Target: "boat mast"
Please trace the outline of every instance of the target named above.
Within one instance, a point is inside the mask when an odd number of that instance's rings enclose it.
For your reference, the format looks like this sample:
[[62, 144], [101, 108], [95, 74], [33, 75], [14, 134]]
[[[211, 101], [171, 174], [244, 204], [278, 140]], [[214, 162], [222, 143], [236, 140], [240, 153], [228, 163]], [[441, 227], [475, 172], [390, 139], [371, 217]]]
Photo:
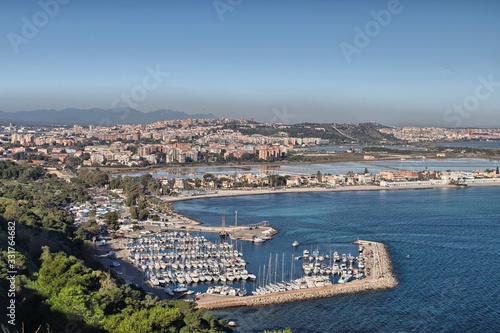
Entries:
[[284, 282], [284, 253], [283, 251], [282, 258], [282, 282]]
[[276, 285], [277, 281], [277, 276], [278, 260], [278, 253], [276, 253], [275, 265], [275, 269], [274, 276], [275, 277], [274, 282]]
[[259, 284], [259, 288], [261, 285], [260, 286], [261, 271], [261, 267], [259, 264], [259, 271], [257, 281], [257, 283], [254, 283], [254, 291], [255, 289], [257, 284]]
[[271, 277], [272, 279], [272, 254], [270, 253], [268, 268], [268, 272], [267, 283], [265, 284], [270, 284], [272, 280]]
[[222, 218], [221, 227], [220, 236], [224, 238], [227, 236], [227, 232], [225, 230], [225, 216], [223, 212], [222, 214]]
[[267, 279], [265, 271], [266, 271], [266, 266], [264, 263], [263, 268], [262, 284], [262, 286], [265, 286], [266, 284], [266, 279]]

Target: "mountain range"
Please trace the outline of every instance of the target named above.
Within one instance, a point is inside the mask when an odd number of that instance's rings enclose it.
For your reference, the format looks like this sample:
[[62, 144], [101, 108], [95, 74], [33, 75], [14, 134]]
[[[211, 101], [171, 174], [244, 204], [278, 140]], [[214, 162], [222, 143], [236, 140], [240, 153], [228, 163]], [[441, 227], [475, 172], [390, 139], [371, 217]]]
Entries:
[[162, 109], [150, 112], [143, 112], [130, 108], [102, 109], [98, 108], [84, 109], [69, 108], [61, 110], [36, 110], [30, 111], [8, 112], [0, 111], [0, 123], [9, 124], [7, 123], [30, 125], [72, 125], [76, 124], [84, 126], [91, 125], [95, 125], [108, 126], [120, 124], [142, 124], [153, 123], [157, 121], [174, 120], [181, 120], [190, 118], [195, 119], [200, 119], [217, 118], [217, 116], [211, 113], [201, 114], [188, 114], [184, 112]]

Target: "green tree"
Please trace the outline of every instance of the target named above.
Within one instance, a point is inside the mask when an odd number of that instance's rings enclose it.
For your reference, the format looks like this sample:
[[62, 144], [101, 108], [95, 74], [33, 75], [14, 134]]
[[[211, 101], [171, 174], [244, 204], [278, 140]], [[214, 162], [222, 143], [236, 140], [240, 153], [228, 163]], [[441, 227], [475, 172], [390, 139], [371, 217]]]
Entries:
[[130, 215], [131, 219], [138, 219], [138, 210], [137, 206], [133, 205], [135, 206], [130, 206]]
[[119, 227], [119, 216], [117, 212], [113, 211], [105, 213], [104, 215], [104, 219], [108, 230], [117, 230]]
[[317, 174], [317, 178], [318, 182], [322, 182], [322, 174], [318, 169]]
[[65, 314], [69, 320], [77, 322], [82, 321], [93, 326], [98, 326], [104, 317], [104, 314], [97, 301], [83, 286], [68, 286], [61, 289], [57, 294], [50, 298], [49, 302], [52, 310]]
[[81, 224], [79, 228], [77, 229], [76, 234], [79, 238], [83, 239], [87, 239], [89, 235], [90, 237], [97, 236], [100, 232], [100, 227], [95, 220], [96, 219], [89, 219], [89, 220]]

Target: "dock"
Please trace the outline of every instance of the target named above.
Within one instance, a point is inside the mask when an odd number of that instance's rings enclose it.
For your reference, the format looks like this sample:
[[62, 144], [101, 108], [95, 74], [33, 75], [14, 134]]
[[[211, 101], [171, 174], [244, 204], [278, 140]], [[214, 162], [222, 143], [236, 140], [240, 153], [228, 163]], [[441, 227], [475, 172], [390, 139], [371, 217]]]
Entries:
[[[228, 227], [222, 228], [223, 227], [209, 226], [198, 225], [184, 228], [183, 229], [191, 232], [196, 231], [214, 233], [220, 233], [225, 232], [230, 239], [235, 240], [237, 239], [240, 240], [252, 242], [257, 236], [265, 240], [269, 240], [279, 232], [277, 230], [270, 226], [249, 227], [247, 226]], [[176, 228], [168, 228], [175, 230], [183, 230]]]
[[175, 218], [184, 222], [168, 226], [168, 230], [173, 230], [193, 232], [197, 231], [202, 232], [225, 234], [232, 240], [240, 240], [252, 242], [256, 238], [258, 237], [264, 240], [271, 240], [273, 236], [279, 232], [271, 226], [268, 221], [260, 221], [262, 222], [247, 225], [229, 226], [225, 225], [217, 226], [211, 226], [205, 225], [201, 222], [188, 217], [179, 213], [174, 213]]
[[392, 265], [389, 254], [385, 245], [381, 243], [363, 240], [359, 240], [353, 243], [363, 246], [363, 253], [369, 260], [366, 261], [367, 270], [369, 267], [370, 273], [366, 278], [343, 284], [336, 284], [329, 286], [297, 290], [285, 291], [271, 294], [240, 297], [236, 296], [225, 296], [209, 294], [203, 294], [199, 296], [196, 301], [199, 308], [205, 308], [210, 310], [233, 307], [252, 306], [259, 306], [275, 304], [330, 297], [339, 295], [355, 293], [372, 290], [390, 289], [397, 286], [398, 282], [393, 273]]

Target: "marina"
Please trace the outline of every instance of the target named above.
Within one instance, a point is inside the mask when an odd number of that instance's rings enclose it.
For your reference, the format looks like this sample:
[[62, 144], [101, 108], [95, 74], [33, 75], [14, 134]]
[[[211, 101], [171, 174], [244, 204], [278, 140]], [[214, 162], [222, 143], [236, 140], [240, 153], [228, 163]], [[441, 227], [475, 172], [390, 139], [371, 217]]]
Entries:
[[[144, 282], [156, 290], [163, 290], [165, 297], [175, 299], [191, 295], [201, 308], [215, 309], [236, 306], [247, 306], [280, 303], [312, 298], [332, 296], [338, 294], [393, 287], [397, 285], [397, 281], [392, 274], [392, 268], [388, 254], [383, 244], [367, 241], [355, 241], [359, 252], [354, 255], [333, 251], [326, 255], [317, 250], [304, 249], [301, 256], [292, 256], [287, 260], [284, 255], [270, 254], [267, 264], [259, 265], [257, 273], [249, 271], [242, 252], [242, 243], [228, 241], [224, 238], [214, 241], [200, 234], [194, 235], [186, 231], [168, 231], [128, 238], [125, 245], [129, 261], [138, 268]], [[299, 246], [297, 241], [293, 248]]]
[[210, 293], [199, 295], [196, 300], [199, 307], [210, 309], [218, 309], [230, 307], [252, 306], [276, 304], [299, 301], [310, 299], [329, 297], [337, 295], [354, 293], [371, 290], [393, 288], [398, 285], [398, 281], [393, 274], [391, 261], [385, 245], [374, 242], [358, 240], [356, 243], [363, 246], [363, 254], [367, 256], [371, 260], [366, 260], [366, 271], [370, 270], [370, 274], [366, 278], [356, 279], [349, 282], [349, 278], [346, 277], [344, 282], [334, 283], [327, 277], [319, 275], [315, 276], [306, 276], [299, 279], [290, 284], [279, 284], [266, 288], [265, 292], [245, 297], [228, 296], [228, 297]]
[[173, 231], [129, 239], [125, 245], [130, 255], [129, 260], [139, 268], [145, 280], [153, 286], [163, 288], [167, 294], [178, 291], [188, 291], [183, 289], [176, 289], [199, 283], [217, 283], [234, 282], [242, 280], [255, 279], [256, 276], [248, 272], [245, 268], [247, 264], [238, 250], [233, 245], [224, 241], [217, 243], [209, 241], [203, 236], [193, 236], [186, 232]]
[[[470, 311], [477, 311], [488, 320], [482, 323], [482, 328], [496, 327], [497, 318], [487, 306], [476, 310], [475, 305], [467, 302], [480, 292], [489, 305], [494, 303], [494, 294], [485, 292], [491, 285], [487, 280], [479, 281], [466, 277], [472, 266], [476, 277], [484, 268], [490, 276], [496, 276], [495, 265], [476, 269], [474, 257], [464, 256], [463, 244], [480, 253], [495, 253], [497, 240], [491, 230], [497, 223], [486, 219], [484, 215], [470, 214], [472, 207], [478, 204], [473, 199], [479, 196], [486, 199], [480, 206], [487, 211], [496, 211], [495, 199], [498, 189], [494, 187], [473, 187], [465, 191], [438, 189], [422, 191], [375, 191], [314, 194], [296, 194], [204, 199], [176, 203], [176, 213], [204, 222], [206, 226], [220, 224], [222, 211], [238, 210], [238, 219], [243, 223], [268, 219], [279, 232], [272, 240], [261, 243], [231, 241], [248, 263], [246, 269], [258, 277], [254, 280], [225, 283], [230, 288], [247, 290], [246, 296], [231, 296], [209, 291], [210, 286], [223, 287], [222, 283], [193, 283], [185, 287], [195, 292], [184, 297], [196, 298], [199, 306], [211, 306], [214, 314], [236, 321], [243, 331], [251, 331], [259, 320], [271, 312], [279, 327], [293, 326], [307, 333], [311, 316], [329, 316], [333, 311], [340, 317], [354, 316], [357, 330], [361, 330], [368, 325], [383, 329], [401, 324], [405, 331], [410, 331], [416, 327], [432, 327], [434, 331], [439, 331], [439, 326], [429, 324], [429, 312], [425, 310], [427, 305], [440, 306], [446, 301], [447, 306], [437, 312], [440, 317], [453, 317], [454, 327], [467, 326], [473, 318]], [[303, 276], [304, 250], [308, 251], [310, 257], [319, 248], [320, 255], [334, 256], [335, 249], [341, 259], [343, 253], [357, 255], [360, 246], [349, 243], [358, 238], [387, 245], [395, 272], [400, 284], [395, 288], [389, 279], [372, 280], [377, 272], [360, 280], [352, 280], [344, 284], [337, 283], [338, 275], [334, 277], [333, 286], [294, 290], [260, 295], [252, 295], [262, 278], [263, 265], [268, 266], [270, 252], [274, 266], [278, 252], [278, 283], [281, 283], [281, 271], [282, 253], [285, 252], [285, 279], [290, 282], [290, 265], [293, 254], [293, 281]], [[435, 205], [437, 198], [444, 199], [447, 204], [456, 204], [456, 210], [445, 210], [454, 218], [445, 225], [434, 220], [445, 208]], [[119, 269], [135, 284], [141, 286], [136, 268], [122, 260]], [[183, 293], [168, 295], [160, 285], [153, 290], [145, 280], [144, 289], [167, 299], [182, 297]], [[218, 233], [200, 233], [213, 243], [221, 242]], [[331, 323], [320, 322], [314, 327], [319, 331], [331, 331]], [[349, 321], [342, 321], [336, 325], [346, 330], [354, 324]], [[123, 250], [119, 257], [129, 258], [123, 238], [120, 245]], [[459, 258], [466, 261], [466, 266], [448, 265]], [[189, 231], [194, 236], [200, 236], [199, 231], [186, 229], [177, 231]], [[375, 324], [367, 320], [367, 312], [377, 320]], [[256, 328], [262, 331], [269, 327], [262, 324]], [[371, 259], [365, 261], [365, 271], [371, 264]], [[443, 274], [443, 266], [454, 274]], [[455, 292], [449, 285], [456, 285], [460, 293]], [[430, 262], [432, 269], [420, 269]], [[380, 204], [382, 199], [388, 202], [387, 207]], [[424, 226], [428, 232], [424, 235], [420, 232]], [[294, 241], [300, 242], [296, 248], [291, 245]], [[152, 232], [160, 229], [147, 226]], [[474, 239], [463, 243], [472, 234]], [[440, 296], [429, 299], [429, 294]], [[258, 204], [259, 211], [252, 210]], [[408, 220], [401, 220], [401, 216], [406, 216]], [[352, 310], [355, 306], [361, 313]], [[410, 200], [413, 205], [405, 205]]]

